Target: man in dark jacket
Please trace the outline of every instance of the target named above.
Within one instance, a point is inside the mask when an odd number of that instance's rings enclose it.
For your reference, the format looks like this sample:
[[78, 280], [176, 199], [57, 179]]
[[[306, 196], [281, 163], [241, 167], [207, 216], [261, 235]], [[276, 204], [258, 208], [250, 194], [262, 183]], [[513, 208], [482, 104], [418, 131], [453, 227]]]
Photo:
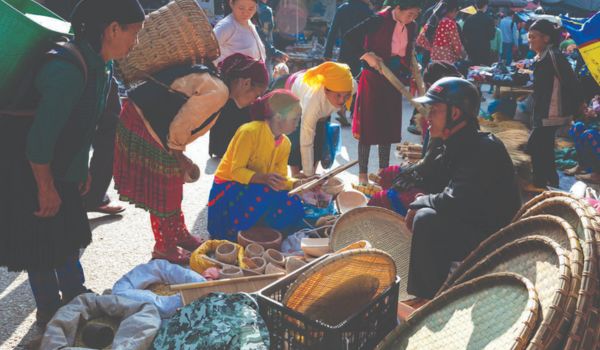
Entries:
[[477, 13], [471, 16], [466, 19], [462, 31], [465, 49], [472, 64], [477, 65], [491, 65], [491, 52], [490, 41], [495, 38], [496, 29], [492, 18], [488, 16], [485, 12], [487, 10], [488, 0], [478, 0], [474, 3], [477, 9]]
[[[328, 59], [332, 58], [333, 47], [338, 38], [343, 38], [346, 33], [352, 28], [373, 14], [369, 0], [349, 0], [338, 7], [332, 22], [326, 41], [324, 57]], [[357, 76], [360, 72], [361, 66], [359, 58], [359, 53], [353, 51], [351, 47], [342, 41], [340, 47], [339, 62], [348, 64], [351, 68], [353, 76]]]
[[406, 224], [413, 232], [408, 283], [408, 293], [419, 298], [413, 301], [412, 305], [420, 306], [424, 299], [431, 299], [448, 276], [451, 262], [463, 260], [478, 244], [495, 232], [509, 223], [520, 206], [520, 197], [512, 162], [503, 144], [492, 134], [479, 132], [477, 119], [480, 103], [480, 97], [476, 87], [462, 78], [446, 77], [433, 84], [424, 96], [414, 100], [431, 106], [428, 118], [431, 137], [442, 138], [444, 150], [435, 161], [435, 168], [423, 177], [444, 178], [446, 185], [440, 192], [421, 196], [409, 205], [410, 209], [406, 216]]

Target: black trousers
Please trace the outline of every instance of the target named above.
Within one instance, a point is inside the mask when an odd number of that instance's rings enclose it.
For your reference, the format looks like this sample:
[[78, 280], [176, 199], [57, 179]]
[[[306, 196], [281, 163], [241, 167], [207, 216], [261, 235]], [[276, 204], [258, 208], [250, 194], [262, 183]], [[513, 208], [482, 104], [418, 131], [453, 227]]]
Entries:
[[532, 176], [533, 184], [538, 187], [545, 187], [549, 185], [557, 188], [559, 184], [559, 178], [556, 169], [554, 150], [554, 143], [557, 127], [534, 127], [528, 139], [527, 150], [531, 157], [532, 167]]
[[485, 238], [479, 232], [459, 221], [441, 214], [431, 208], [422, 208], [417, 211], [413, 223], [413, 234], [411, 246], [409, 274], [407, 285], [408, 294], [431, 300], [448, 276], [451, 263], [455, 261], [461, 261]]
[[121, 108], [116, 82], [112, 81], [111, 88], [108, 98], [105, 110], [99, 122], [92, 145], [93, 149], [93, 155], [91, 159], [89, 169], [92, 179], [90, 190], [84, 199], [86, 209], [93, 209], [108, 203], [110, 201], [106, 195], [106, 192], [112, 179], [116, 128]]

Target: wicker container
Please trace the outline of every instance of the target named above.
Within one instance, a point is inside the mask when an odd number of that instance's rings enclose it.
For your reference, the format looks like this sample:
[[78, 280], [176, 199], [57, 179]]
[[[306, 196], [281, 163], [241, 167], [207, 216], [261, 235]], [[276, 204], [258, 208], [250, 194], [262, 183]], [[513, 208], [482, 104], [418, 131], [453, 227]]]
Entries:
[[362, 207], [351, 210], [340, 217], [333, 227], [330, 239], [330, 246], [332, 251], [336, 251], [344, 248], [358, 241], [365, 240], [369, 242], [373, 248], [380, 249], [390, 254], [394, 259], [400, 280], [400, 299], [403, 300], [409, 297], [406, 292], [409, 266], [410, 251], [412, 235], [406, 226], [402, 217], [398, 214], [392, 211], [378, 207]]
[[376, 349], [452, 350], [475, 349], [509, 349], [518, 350], [525, 349], [536, 325], [539, 311], [538, 297], [533, 284], [525, 278], [515, 274], [504, 273], [483, 276], [454, 287], [425, 305], [414, 313], [383, 340]]
[[558, 349], [568, 335], [570, 322], [575, 305], [574, 301], [575, 297], [570, 291], [571, 284], [570, 264], [568, 254], [558, 243], [544, 236], [529, 236], [505, 245], [488, 255], [457, 279], [456, 284], [460, 284], [472, 279], [491, 273], [506, 272], [514, 273], [523, 276], [533, 283], [538, 294], [540, 305], [539, 325], [536, 329], [529, 345], [529, 349]]
[[278, 281], [262, 289], [257, 296], [260, 312], [269, 329], [271, 344], [271, 349], [372, 349], [397, 324], [396, 315], [396, 307], [398, 300], [398, 277], [388, 288], [383, 290], [369, 303], [345, 321], [337, 325], [330, 325], [311, 319], [305, 315], [284, 305], [284, 296], [289, 294], [290, 288], [300, 278], [309, 274], [310, 270], [334, 255], [326, 255], [302, 267]]
[[249, 244], [254, 243], [262, 246], [265, 250], [270, 249], [280, 250], [282, 241], [282, 234], [278, 231], [268, 227], [260, 227], [256, 226], [244, 231], [239, 231], [237, 239], [239, 244], [244, 247]]
[[199, 64], [212, 61], [220, 55], [219, 45], [211, 26], [205, 13], [194, 0], [174, 0], [165, 6], [149, 14], [142, 29], [138, 35], [138, 41], [126, 58], [118, 61], [117, 66], [118, 73], [125, 83], [129, 85], [146, 78], [146, 74], [152, 74], [170, 66], [181, 64]]
[[42, 55], [52, 47], [55, 40], [62, 36], [68, 35], [68, 31], [62, 32], [49, 29], [40, 24], [24, 14], [50, 17], [52, 19], [63, 20], [60, 17], [33, 0], [0, 0], [0, 46], [2, 53], [0, 57], [0, 107], [9, 104], [15, 96], [19, 82], [29, 80], [33, 81], [32, 73], [36, 71], [42, 61]]

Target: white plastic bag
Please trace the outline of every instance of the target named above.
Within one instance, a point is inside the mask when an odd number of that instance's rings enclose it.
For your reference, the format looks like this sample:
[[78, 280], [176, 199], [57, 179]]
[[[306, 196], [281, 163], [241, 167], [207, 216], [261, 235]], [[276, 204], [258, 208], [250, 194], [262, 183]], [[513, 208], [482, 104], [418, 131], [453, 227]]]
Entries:
[[151, 262], [137, 266], [117, 281], [112, 288], [112, 294], [122, 296], [134, 300], [152, 303], [159, 311], [161, 318], [169, 318], [175, 313], [177, 309], [184, 305], [179, 294], [170, 296], [160, 296], [150, 291], [144, 289], [154, 283], [163, 283], [168, 285], [175, 284], [204, 282], [207, 280], [196, 272], [171, 263], [165, 260], [152, 260]]

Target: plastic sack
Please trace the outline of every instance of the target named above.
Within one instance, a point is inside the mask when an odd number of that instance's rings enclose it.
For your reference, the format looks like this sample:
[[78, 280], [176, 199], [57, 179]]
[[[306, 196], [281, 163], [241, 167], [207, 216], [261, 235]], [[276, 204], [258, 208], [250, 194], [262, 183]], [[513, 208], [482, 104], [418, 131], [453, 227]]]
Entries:
[[325, 208], [319, 208], [319, 207], [304, 203], [304, 209], [305, 213], [304, 218], [310, 222], [318, 220], [320, 217], [338, 214], [333, 201]]
[[337, 155], [341, 150], [341, 128], [339, 124], [332, 123], [327, 120], [325, 127], [325, 138], [322, 150], [321, 164], [323, 168], [328, 169], [332, 166], [334, 162]]
[[111, 349], [143, 350], [150, 347], [161, 325], [161, 320], [157, 310], [152, 304], [133, 300], [113, 295], [98, 295], [87, 293], [78, 296], [67, 305], [60, 308], [48, 324], [42, 339], [40, 349], [52, 350], [57, 349], [69, 349], [75, 345], [78, 328], [86, 321], [105, 316], [113, 317], [120, 320], [119, 328], [116, 330]]
[[244, 252], [244, 247], [240, 245], [227, 240], [209, 240], [205, 242], [192, 253], [190, 259], [190, 268], [198, 273], [203, 273], [207, 269], [211, 267], [216, 267], [216, 264], [203, 258], [202, 255], [209, 255], [215, 252], [218, 246], [223, 243], [230, 243], [236, 245], [238, 248], [238, 263], [240, 268], [248, 268], [243, 262]]
[[291, 254], [298, 252], [302, 252], [301, 246], [301, 242], [303, 238], [321, 238], [317, 233], [318, 229], [312, 229], [304, 229], [294, 233], [290, 235], [282, 241], [281, 250], [282, 253]]
[[197, 273], [193, 271], [171, 263], [165, 260], [154, 260], [149, 263], [138, 265], [118, 280], [114, 285], [112, 289], [113, 295], [121, 296], [132, 300], [151, 303], [157, 308], [161, 318], [168, 318], [172, 316], [178, 308], [182, 307], [183, 303], [179, 294], [168, 296], [161, 296], [145, 289], [150, 285], [156, 283], [163, 283], [169, 285], [174, 284], [203, 282], [207, 280]]

